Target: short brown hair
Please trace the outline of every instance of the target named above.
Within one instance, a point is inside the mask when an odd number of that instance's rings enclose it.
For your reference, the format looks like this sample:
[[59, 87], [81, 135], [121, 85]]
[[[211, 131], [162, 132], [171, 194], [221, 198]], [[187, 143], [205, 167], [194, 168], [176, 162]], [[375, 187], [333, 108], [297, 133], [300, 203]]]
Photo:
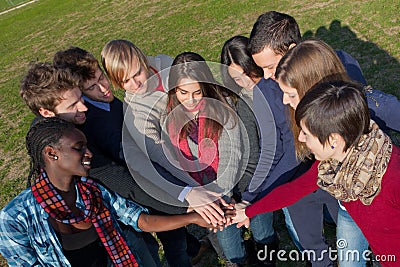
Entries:
[[325, 145], [328, 141], [331, 134], [336, 133], [340, 135], [345, 141], [344, 151], [358, 142], [361, 135], [369, 133], [370, 125], [370, 115], [365, 95], [362, 86], [355, 83], [343, 81], [332, 81], [318, 84], [307, 92], [298, 105], [296, 110], [295, 117], [296, 123], [300, 128], [300, 121], [303, 121], [310, 133], [318, 138], [321, 144]]
[[62, 99], [62, 95], [67, 91], [78, 87], [79, 83], [77, 76], [73, 75], [69, 69], [61, 68], [56, 67], [50, 63], [45, 62], [41, 62], [31, 65], [27, 73], [20, 83], [20, 95], [34, 114], [40, 116], [39, 109], [44, 108], [54, 112], [56, 107]]
[[63, 68], [69, 68], [74, 74], [79, 76], [80, 80], [80, 85], [89, 80], [95, 78], [95, 74], [97, 70], [100, 66], [98, 61], [92, 54], [85, 50], [81, 48], [77, 47], [71, 47], [68, 49], [59, 51], [54, 55], [53, 60], [53, 64], [58, 67]]

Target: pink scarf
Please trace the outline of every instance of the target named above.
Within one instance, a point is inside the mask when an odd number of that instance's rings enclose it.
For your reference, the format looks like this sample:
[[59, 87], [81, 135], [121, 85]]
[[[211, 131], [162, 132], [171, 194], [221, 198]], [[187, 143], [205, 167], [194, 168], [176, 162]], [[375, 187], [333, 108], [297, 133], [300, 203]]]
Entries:
[[[176, 154], [178, 157], [179, 162], [182, 168], [189, 173], [192, 178], [201, 185], [207, 184], [217, 178], [217, 172], [219, 163], [218, 140], [218, 134], [212, 132], [211, 129], [205, 129], [205, 124], [207, 120], [207, 117], [204, 110], [206, 102], [203, 98], [193, 110], [186, 110], [189, 112], [199, 111], [197, 121], [194, 119], [188, 122], [193, 124], [190, 133], [184, 133], [182, 138], [179, 132], [176, 131], [177, 128], [174, 121], [170, 121], [168, 125], [168, 130], [171, 141], [175, 148]], [[188, 138], [191, 138], [198, 146], [198, 159], [196, 164], [196, 158], [193, 154], [189, 146]], [[180, 130], [184, 126], [179, 124], [178, 124]]]

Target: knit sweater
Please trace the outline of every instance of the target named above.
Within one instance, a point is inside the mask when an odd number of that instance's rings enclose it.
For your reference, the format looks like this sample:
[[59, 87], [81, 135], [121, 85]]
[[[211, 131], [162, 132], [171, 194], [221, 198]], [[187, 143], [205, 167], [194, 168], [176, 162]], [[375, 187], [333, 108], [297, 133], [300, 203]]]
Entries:
[[[236, 111], [240, 119], [243, 124], [244, 129], [243, 133], [241, 137], [242, 141], [242, 151], [248, 150], [249, 152], [247, 164], [245, 167], [244, 172], [238, 183], [236, 188], [237, 192], [239, 198], [242, 199], [242, 193], [246, 191], [256, 169], [258, 163], [260, 151], [259, 140], [259, 131], [257, 122], [255, 116], [253, 112], [253, 91], [242, 89], [239, 95], [236, 105]], [[244, 143], [248, 140], [248, 144]]]
[[[150, 91], [143, 94], [134, 94], [126, 91], [124, 106], [125, 114], [123, 132], [123, 147], [125, 159], [129, 168], [138, 173], [154, 185], [162, 188], [177, 199], [184, 188], [188, 185], [196, 186], [196, 184], [189, 174], [171, 163], [163, 149], [163, 141], [161, 138], [161, 131], [160, 121], [162, 114], [165, 114], [166, 106], [166, 94], [159, 91]], [[157, 170], [153, 165], [151, 161], [155, 162], [167, 170], [170, 174], [160, 175]], [[145, 188], [145, 191], [151, 192], [151, 188]], [[141, 185], [141, 181], [137, 182]]]
[[[234, 122], [231, 118], [223, 128], [223, 130], [218, 140], [218, 145], [219, 161], [217, 173], [217, 178], [215, 182], [204, 186], [213, 192], [220, 192], [225, 195], [231, 196], [232, 190], [237, 183], [243, 172], [244, 171], [241, 164], [242, 157], [240, 135], [241, 137], [240, 127], [238, 123], [234, 124]], [[198, 159], [198, 145], [193, 142], [189, 137], [187, 137], [190, 149], [195, 159]], [[245, 159], [249, 155], [243, 155]]]

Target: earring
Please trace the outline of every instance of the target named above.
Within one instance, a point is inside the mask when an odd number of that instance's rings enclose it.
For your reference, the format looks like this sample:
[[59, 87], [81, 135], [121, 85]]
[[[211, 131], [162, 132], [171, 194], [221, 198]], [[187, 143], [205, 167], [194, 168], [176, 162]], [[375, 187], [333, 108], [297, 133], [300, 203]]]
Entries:
[[54, 155], [56, 156], [53, 156], [53, 159], [58, 160], [58, 156]]
[[332, 145], [331, 148], [332, 149], [336, 148]]

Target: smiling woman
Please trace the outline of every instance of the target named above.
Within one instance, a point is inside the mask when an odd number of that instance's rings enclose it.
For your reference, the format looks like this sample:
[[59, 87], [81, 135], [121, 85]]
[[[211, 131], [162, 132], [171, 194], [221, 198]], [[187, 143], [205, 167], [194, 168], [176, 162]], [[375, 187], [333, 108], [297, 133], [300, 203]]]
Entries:
[[[94, 181], [85, 177], [89, 172], [92, 154], [86, 147], [87, 142], [83, 133], [72, 124], [56, 117], [39, 119], [33, 124], [26, 137], [26, 144], [31, 163], [31, 168], [28, 182], [30, 187], [23, 191], [0, 212], [0, 252], [8, 261], [9, 265], [34, 266], [38, 265], [67, 266], [108, 266], [112, 263], [116, 266], [157, 266], [156, 259], [147, 258], [147, 248], [142, 238], [136, 235], [128, 235], [128, 231], [122, 231], [119, 223], [131, 226], [137, 231], [163, 231], [175, 229], [191, 223], [207, 226], [198, 214], [194, 213], [169, 217], [148, 215], [146, 209], [135, 203], [109, 191]], [[31, 186], [31, 178], [35, 179]]]
[[[136, 263], [135, 259], [122, 238], [119, 231], [115, 228], [116, 224], [115, 219], [106, 223], [100, 216], [111, 219], [109, 211], [103, 203], [100, 188], [92, 181], [81, 176], [86, 176], [90, 167], [91, 152], [86, 148], [86, 138], [74, 125], [56, 117], [40, 119], [32, 126], [27, 135], [26, 142], [27, 149], [31, 159], [31, 168], [28, 183], [31, 184], [31, 178], [35, 179], [32, 186], [21, 193], [7, 206], [1, 212], [1, 252], [10, 264], [33, 265], [57, 262], [61, 265], [70, 263], [76, 266], [83, 264], [106, 266], [108, 255], [115, 260], [121, 260]], [[119, 258], [117, 251], [112, 251], [108, 245], [102, 246], [100, 240], [106, 240], [103, 238], [111, 238], [119, 251], [127, 250], [128, 254], [123, 258]], [[78, 201], [79, 191], [82, 196], [84, 210], [80, 210], [74, 203]], [[23, 222], [28, 228], [21, 228], [17, 231], [8, 231], [15, 225]], [[85, 234], [90, 242], [82, 242], [73, 244], [73, 240], [83, 239]], [[78, 258], [81, 252], [86, 254], [83, 260]], [[47, 250], [41, 250], [40, 246], [45, 246]], [[100, 214], [94, 210], [97, 205]], [[137, 210], [137, 217], [142, 210]], [[32, 232], [27, 229], [38, 229]], [[43, 210], [47, 216], [42, 216]], [[58, 238], [61, 245], [56, 241]], [[74, 188], [76, 184], [78, 191]], [[28, 210], [23, 209], [30, 206]]]
[[[318, 84], [307, 92], [298, 105], [296, 111], [296, 123], [301, 129], [299, 140], [305, 143], [320, 161], [316, 161], [308, 172], [295, 180], [277, 188], [257, 202], [246, 208], [245, 214], [250, 217], [260, 213], [278, 209], [294, 202], [319, 188], [325, 190], [339, 201], [360, 228], [375, 255], [381, 255], [399, 257], [400, 249], [399, 237], [400, 233], [400, 216], [399, 205], [400, 185], [398, 181], [398, 173], [400, 169], [400, 151], [398, 147], [393, 146], [389, 138], [370, 117], [366, 98], [359, 85], [344, 81], [333, 81]], [[395, 262], [381, 261], [382, 266], [399, 266]], [[243, 211], [238, 211], [239, 221], [243, 219]]]
[[196, 81], [186, 78], [182, 79], [181, 80], [181, 84], [175, 89], [176, 91], [176, 96], [178, 101], [189, 111], [194, 109], [199, 103], [203, 97], [203, 94], [201, 90], [200, 84]]
[[[193, 52], [185, 52], [176, 56], [172, 64], [169, 79], [169, 86], [167, 106], [167, 117], [165, 121], [166, 129], [172, 143], [171, 150], [177, 162], [183, 169], [188, 171], [192, 178], [201, 185], [206, 185], [215, 180], [220, 190], [229, 196], [238, 179], [240, 154], [239, 148], [231, 142], [240, 142], [239, 125], [235, 113], [224, 96], [223, 88], [216, 83], [212, 73], [203, 57]], [[233, 161], [229, 162], [230, 155], [223, 153], [230, 149]], [[225, 171], [228, 175], [222, 175]], [[227, 132], [231, 135], [226, 136]], [[237, 164], [229, 166], [228, 164]]]

